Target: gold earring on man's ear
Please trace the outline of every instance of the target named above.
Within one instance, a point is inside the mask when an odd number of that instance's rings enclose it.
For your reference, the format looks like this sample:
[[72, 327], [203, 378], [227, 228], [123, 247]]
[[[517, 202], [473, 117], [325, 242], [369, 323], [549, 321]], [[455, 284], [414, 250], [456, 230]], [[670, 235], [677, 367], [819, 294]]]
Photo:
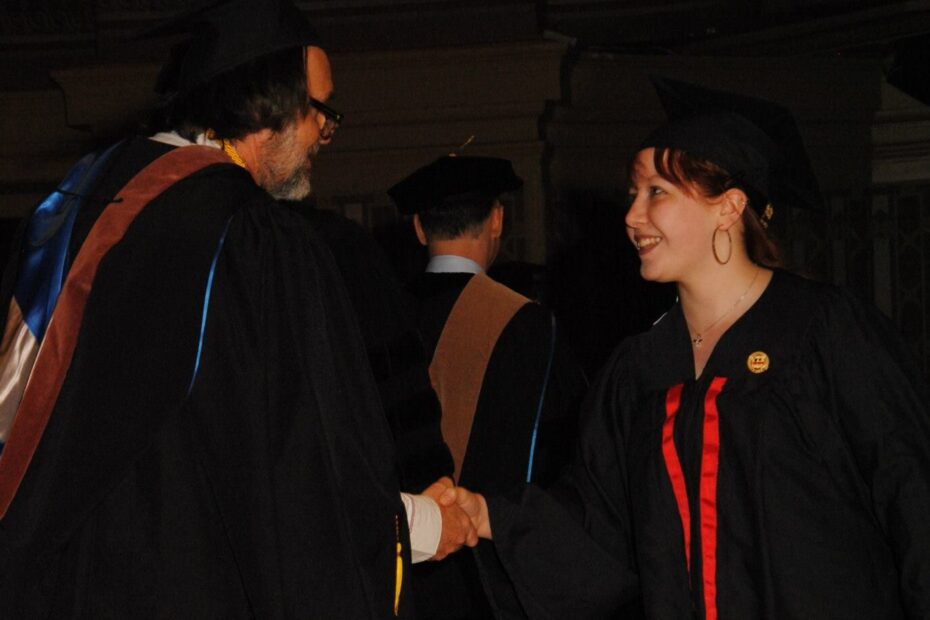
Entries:
[[717, 233], [722, 229], [718, 228], [714, 230], [712, 237], [712, 250], [715, 260], [721, 265], [727, 264], [731, 258], [733, 249], [731, 236], [728, 229], [725, 229], [726, 237], [728, 241], [728, 251], [725, 259], [722, 260], [718, 254], [716, 241]]

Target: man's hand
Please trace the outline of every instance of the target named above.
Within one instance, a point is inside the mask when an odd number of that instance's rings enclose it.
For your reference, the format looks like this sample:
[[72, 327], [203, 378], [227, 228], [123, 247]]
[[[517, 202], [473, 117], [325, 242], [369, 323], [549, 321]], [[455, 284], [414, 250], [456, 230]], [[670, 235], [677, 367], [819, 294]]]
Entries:
[[478, 536], [471, 519], [454, 501], [444, 504], [440, 502], [440, 498], [447, 492], [456, 490], [453, 482], [448, 476], [438, 480], [421, 493], [434, 500], [439, 506], [442, 517], [442, 531], [438, 547], [432, 559], [438, 561], [457, 551], [464, 545], [473, 547], [477, 544]]
[[461, 486], [457, 487], [447, 486], [437, 501], [441, 508], [454, 505], [460, 508], [470, 519], [479, 537], [491, 540], [492, 534], [487, 505], [485, 499], [481, 494], [472, 492]]

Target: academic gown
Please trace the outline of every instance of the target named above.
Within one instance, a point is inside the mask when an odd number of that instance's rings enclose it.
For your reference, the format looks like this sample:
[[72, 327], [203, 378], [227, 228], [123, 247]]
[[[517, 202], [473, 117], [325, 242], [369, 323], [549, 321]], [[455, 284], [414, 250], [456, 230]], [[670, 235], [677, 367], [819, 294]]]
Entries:
[[[393, 469], [392, 444], [354, 319], [331, 258], [304, 220], [275, 203], [243, 169], [221, 163], [177, 182], [149, 204], [102, 261], [90, 292], [74, 355], [54, 410], [18, 492], [0, 526], [0, 618], [394, 618], [398, 542], [403, 546], [404, 576], [410, 573], [406, 523]], [[75, 224], [73, 248], [78, 248], [103, 207], [138, 170], [171, 148], [142, 138], [128, 141], [95, 188]], [[405, 583], [398, 615], [409, 616]], [[215, 267], [205, 312], [208, 274]]]
[[880, 313], [838, 290], [778, 270], [763, 295], [721, 338], [700, 377], [695, 380], [688, 330], [677, 305], [649, 332], [624, 342], [608, 364], [586, 404], [578, 459], [549, 495], [529, 486], [519, 503], [491, 497], [489, 504], [494, 540], [534, 618], [619, 618], [641, 586], [642, 604], [648, 618], [892, 619], [930, 617], [930, 419], [923, 385], [901, 339]]
[[[525, 483], [530, 467], [533, 481], [546, 486], [558, 477], [561, 467], [567, 464], [577, 431], [577, 412], [586, 384], [583, 374], [558, 335], [556, 326], [554, 355], [531, 467], [530, 456], [534, 425], [553, 340], [552, 314], [539, 304], [529, 303], [519, 309], [501, 333], [488, 363], [481, 389], [467, 449], [458, 482], [467, 488], [487, 493], [517, 496]], [[418, 611], [426, 618], [525, 618], [524, 611], [491, 545], [483, 540], [474, 553], [459, 553], [443, 563], [414, 566], [415, 590]], [[425, 273], [411, 286], [418, 303], [418, 320], [427, 350], [432, 357], [446, 321], [458, 297], [472, 276], [468, 273]], [[433, 468], [434, 474], [451, 475], [451, 469], [442, 470], [437, 463]]]
[[305, 216], [330, 250], [346, 285], [349, 299], [355, 311], [385, 412], [394, 435], [398, 474], [402, 491], [419, 493], [446, 473], [430, 478], [436, 471], [447, 472], [453, 469], [452, 458], [441, 434], [440, 423], [440, 405], [430, 383], [427, 354], [415, 320], [415, 303], [410, 294], [399, 283], [384, 254], [369, 232], [353, 221], [336, 213], [297, 204], [292, 207]]

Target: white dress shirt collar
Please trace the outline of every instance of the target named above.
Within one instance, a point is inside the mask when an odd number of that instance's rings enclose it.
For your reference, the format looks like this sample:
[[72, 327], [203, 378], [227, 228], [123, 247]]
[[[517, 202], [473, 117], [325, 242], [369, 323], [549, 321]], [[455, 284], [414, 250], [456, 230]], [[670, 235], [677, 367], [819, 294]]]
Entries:
[[467, 258], [455, 255], [437, 255], [431, 257], [426, 268], [426, 273], [467, 273], [478, 274], [484, 271], [479, 264], [472, 260]]
[[196, 141], [192, 142], [180, 136], [177, 132], [172, 131], [170, 132], [160, 132], [150, 137], [151, 140], [174, 146], [180, 147], [189, 146], [194, 144], [213, 147], [220, 148], [220, 143], [214, 140], [208, 139], [204, 133], [197, 134]]

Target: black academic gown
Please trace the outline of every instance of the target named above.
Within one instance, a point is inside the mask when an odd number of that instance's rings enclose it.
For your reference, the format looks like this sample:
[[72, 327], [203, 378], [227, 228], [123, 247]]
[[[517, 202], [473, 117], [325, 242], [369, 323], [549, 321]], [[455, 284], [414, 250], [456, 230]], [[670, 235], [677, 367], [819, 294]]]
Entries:
[[720, 339], [700, 378], [694, 378], [688, 330], [677, 305], [652, 330], [623, 343], [602, 374], [585, 407], [579, 455], [567, 475], [548, 495], [528, 486], [520, 503], [488, 499], [495, 542], [534, 618], [619, 618], [641, 585], [642, 603], [648, 618], [893, 619], [930, 617], [930, 416], [922, 379], [888, 320], [842, 291], [778, 271], [759, 300]]
[[[51, 418], [22, 484], [0, 528], [0, 615], [4, 618], [394, 618], [397, 542], [402, 543], [407, 576], [406, 523], [393, 469], [392, 444], [354, 319], [330, 256], [304, 220], [273, 202], [241, 168], [214, 165], [181, 181], [152, 201], [101, 263], [89, 297], [74, 356]], [[137, 138], [116, 155], [76, 224], [74, 248], [78, 247], [103, 206], [134, 173], [170, 147]], [[197, 372], [193, 383], [207, 279], [214, 256], [217, 261]], [[409, 615], [405, 588], [400, 599], [400, 617]]]
[[[306, 217], [330, 250], [346, 285], [349, 299], [356, 314], [367, 353], [395, 441], [398, 474], [402, 491], [419, 493], [453, 468], [452, 458], [441, 435], [439, 402], [429, 380], [427, 354], [415, 320], [415, 302], [398, 281], [386, 257], [369, 232], [353, 221], [336, 213], [297, 204], [292, 207]], [[445, 473], [430, 478], [437, 471]]]
[[[528, 303], [518, 311], [503, 330], [488, 363], [478, 401], [467, 450], [458, 482], [465, 487], [487, 493], [517, 496], [525, 483], [529, 467], [532, 434], [553, 340], [553, 326], [550, 312], [536, 303]], [[442, 563], [415, 566], [417, 610], [429, 618], [524, 618], [522, 607], [490, 544], [482, 541], [474, 553], [461, 553]], [[554, 355], [532, 465], [532, 479], [542, 485], [551, 484], [566, 463], [577, 431], [577, 410], [586, 385], [582, 374], [556, 331]], [[418, 320], [428, 352], [434, 352], [446, 320], [459, 296], [472, 275], [467, 273], [437, 274], [425, 273], [412, 287], [418, 303]], [[434, 474], [451, 475], [451, 469], [443, 471], [438, 465], [433, 468]]]

